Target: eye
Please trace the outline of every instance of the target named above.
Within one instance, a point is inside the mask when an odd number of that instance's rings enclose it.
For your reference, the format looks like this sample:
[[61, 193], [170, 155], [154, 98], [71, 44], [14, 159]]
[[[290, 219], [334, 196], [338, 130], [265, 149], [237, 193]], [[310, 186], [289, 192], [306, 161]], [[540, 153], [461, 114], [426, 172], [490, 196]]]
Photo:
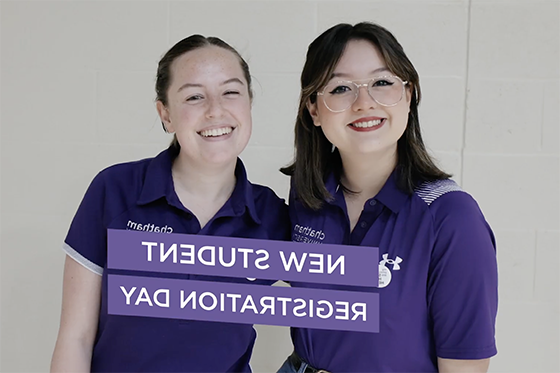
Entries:
[[337, 84], [338, 85], [329, 86], [327, 89], [329, 93], [330, 94], [334, 95], [346, 93], [352, 90], [351, 89], [351, 88], [345, 85]]
[[395, 83], [393, 81], [386, 79], [378, 79], [380, 80], [375, 80], [372, 85], [372, 87], [380, 87], [391, 86]]
[[224, 93], [225, 96], [235, 97], [240, 95], [241, 94], [240, 91], [234, 90], [229, 90], [225, 92]]
[[195, 103], [203, 99], [204, 98], [203, 96], [199, 94], [194, 94], [196, 95], [192, 95], [188, 97], [187, 97], [185, 101], [192, 103]]

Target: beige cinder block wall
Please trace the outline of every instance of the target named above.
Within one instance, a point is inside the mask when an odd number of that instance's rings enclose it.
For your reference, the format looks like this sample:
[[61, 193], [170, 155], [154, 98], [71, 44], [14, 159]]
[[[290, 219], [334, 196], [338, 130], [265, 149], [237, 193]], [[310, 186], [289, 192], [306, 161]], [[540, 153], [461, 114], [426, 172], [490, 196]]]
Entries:
[[[308, 42], [334, 23], [372, 20], [392, 29], [420, 73], [424, 96], [421, 119], [427, 145], [466, 190], [475, 195], [497, 235], [500, 272], [500, 305], [497, 331], [499, 354], [491, 361], [492, 372], [559, 372], [559, 79], [559, 0], [326, 1], [1, 1], [1, 273], [1, 372], [47, 371], [59, 322], [63, 256], [60, 246], [73, 214], [89, 182], [99, 170], [111, 164], [155, 155], [170, 139], [162, 133], [153, 104], [155, 69], [160, 56], [175, 42], [192, 33], [220, 36], [238, 48], [249, 62], [255, 81], [254, 132], [249, 146], [242, 156], [253, 181], [267, 184], [286, 197], [289, 181], [276, 171], [292, 157], [292, 128], [298, 97], [298, 80]], [[274, 371], [291, 350], [287, 328], [257, 326], [259, 334], [252, 365], [256, 372]]]

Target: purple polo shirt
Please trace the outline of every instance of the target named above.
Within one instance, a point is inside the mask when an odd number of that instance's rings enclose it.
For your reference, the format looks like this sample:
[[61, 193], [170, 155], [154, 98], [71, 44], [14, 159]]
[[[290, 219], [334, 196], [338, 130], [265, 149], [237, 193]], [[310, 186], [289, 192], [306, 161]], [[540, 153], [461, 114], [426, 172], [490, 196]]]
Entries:
[[102, 276], [102, 298], [98, 329], [94, 344], [91, 369], [96, 372], [250, 372], [249, 362], [256, 335], [252, 325], [112, 315], [107, 314], [107, 274], [123, 274], [204, 280], [250, 282], [245, 279], [231, 279], [219, 277], [156, 273], [107, 269], [107, 229], [144, 230], [163, 234], [176, 233], [281, 240], [289, 239], [288, 213], [286, 204], [268, 188], [248, 182], [243, 163], [238, 159], [235, 172], [236, 184], [231, 197], [203, 229], [194, 215], [182, 205], [174, 191], [171, 170], [173, 155], [170, 150], [165, 150], [154, 158], [112, 166], [99, 173], [89, 187], [70, 227], [64, 246], [66, 253], [81, 264]]
[[[332, 175], [326, 182], [327, 189], [335, 198], [317, 212], [304, 208], [292, 191], [289, 205], [292, 224], [292, 237], [293, 241], [379, 247], [379, 263], [371, 263], [372, 268], [379, 266], [379, 288], [328, 286], [323, 287], [380, 293], [380, 333], [336, 331], [292, 328], [291, 333], [296, 352], [313, 367], [334, 372], [437, 372], [437, 357], [453, 359], [481, 359], [493, 356], [497, 353], [494, 336], [497, 307], [497, 268], [494, 235], [474, 199], [450, 179], [421, 184], [412, 195], [401, 191], [396, 184], [396, 172], [393, 173], [378, 195], [366, 202], [354, 230], [350, 232], [346, 206], [342, 191]], [[320, 239], [307, 237], [305, 233], [312, 230], [324, 232]], [[291, 286], [314, 287], [318, 285], [291, 282]]]

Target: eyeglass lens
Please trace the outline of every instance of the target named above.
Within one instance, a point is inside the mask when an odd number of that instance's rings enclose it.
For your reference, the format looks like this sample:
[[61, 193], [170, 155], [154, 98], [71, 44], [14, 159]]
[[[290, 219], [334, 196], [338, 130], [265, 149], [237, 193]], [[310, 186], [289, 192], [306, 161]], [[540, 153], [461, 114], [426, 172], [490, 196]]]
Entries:
[[[359, 92], [359, 88], [355, 83], [346, 81], [337, 81], [331, 83], [325, 87], [323, 98], [327, 107], [334, 111], [342, 111], [348, 109], [357, 99]], [[402, 99], [403, 89], [403, 82], [399, 79], [395, 77], [382, 77], [370, 80], [367, 86], [370, 96], [378, 103], [385, 106], [391, 106], [396, 104]]]

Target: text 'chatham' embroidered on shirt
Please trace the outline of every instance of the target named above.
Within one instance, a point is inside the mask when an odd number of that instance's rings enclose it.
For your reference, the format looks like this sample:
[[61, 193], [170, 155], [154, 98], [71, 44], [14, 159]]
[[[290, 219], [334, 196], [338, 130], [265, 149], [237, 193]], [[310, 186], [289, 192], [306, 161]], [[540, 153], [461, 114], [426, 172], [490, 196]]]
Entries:
[[173, 228], [166, 225], [164, 226], [157, 226], [154, 224], [149, 223], [145, 224], [134, 222], [130, 220], [127, 222], [127, 226], [126, 229], [129, 230], [133, 230], [150, 232], [161, 233], [173, 233]]
[[303, 226], [296, 224], [293, 228], [292, 240], [296, 242], [308, 243], [317, 244], [322, 244], [326, 236], [322, 230], [315, 230], [311, 227], [307, 226]]

